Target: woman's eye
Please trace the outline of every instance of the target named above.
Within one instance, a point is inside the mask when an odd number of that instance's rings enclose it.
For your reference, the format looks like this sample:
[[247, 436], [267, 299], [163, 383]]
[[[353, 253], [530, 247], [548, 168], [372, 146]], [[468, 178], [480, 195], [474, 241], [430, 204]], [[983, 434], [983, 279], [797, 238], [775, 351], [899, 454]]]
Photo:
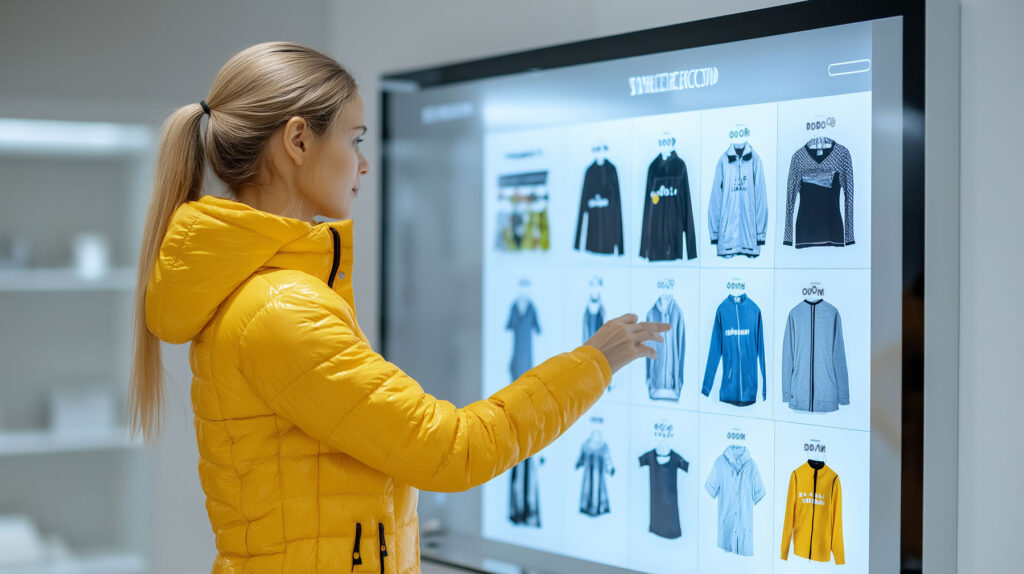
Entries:
[[358, 146], [358, 145], [364, 141], [364, 139], [362, 138], [356, 138], [358, 139], [354, 140], [354, 145]]

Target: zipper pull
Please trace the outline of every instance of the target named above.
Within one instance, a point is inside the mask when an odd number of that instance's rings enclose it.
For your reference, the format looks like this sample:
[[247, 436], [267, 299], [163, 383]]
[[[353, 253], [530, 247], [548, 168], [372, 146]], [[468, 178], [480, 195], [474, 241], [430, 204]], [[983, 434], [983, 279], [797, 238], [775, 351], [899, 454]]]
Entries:
[[381, 574], [385, 574], [385, 563], [384, 559], [388, 554], [386, 547], [384, 528], [384, 524], [379, 522], [378, 525], [380, 549], [380, 570]]
[[360, 553], [361, 527], [361, 523], [357, 522], [352, 558], [352, 570], [354, 570], [355, 565], [362, 565], [362, 559]]

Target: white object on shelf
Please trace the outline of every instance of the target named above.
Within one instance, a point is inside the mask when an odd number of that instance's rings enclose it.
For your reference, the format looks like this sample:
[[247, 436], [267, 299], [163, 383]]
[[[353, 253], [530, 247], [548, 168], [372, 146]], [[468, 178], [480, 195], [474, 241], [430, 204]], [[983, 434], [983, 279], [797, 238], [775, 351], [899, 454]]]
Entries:
[[0, 433], [0, 457], [6, 456], [101, 450], [109, 450], [140, 447], [142, 443], [140, 439], [129, 440], [127, 429], [118, 428], [106, 431], [67, 433], [54, 433], [48, 430], [28, 431], [12, 431]]
[[0, 291], [20, 291], [24, 292], [39, 291], [79, 291], [130, 290], [135, 288], [136, 272], [135, 268], [112, 268], [102, 277], [95, 279], [86, 279], [77, 274], [72, 267], [57, 267], [14, 270], [0, 270]]
[[107, 240], [102, 234], [95, 232], [82, 232], [74, 235], [72, 241], [73, 267], [79, 276], [87, 280], [96, 280], [102, 278], [109, 270], [109, 244]]
[[24, 233], [5, 233], [0, 235], [0, 269], [24, 269], [29, 263], [31, 251], [31, 244], [28, 235]]
[[98, 384], [75, 386], [65, 384], [51, 389], [49, 400], [50, 429], [56, 434], [103, 433], [112, 433], [115, 429], [115, 400], [112, 390]]
[[0, 574], [145, 574], [147, 567], [145, 560], [139, 555], [127, 553], [107, 552], [81, 553], [72, 558], [41, 562], [35, 564], [5, 567], [0, 565]]
[[44, 548], [43, 541], [34, 522], [29, 516], [20, 514], [11, 514], [7, 515], [0, 515], [0, 567], [38, 562], [44, 559]]

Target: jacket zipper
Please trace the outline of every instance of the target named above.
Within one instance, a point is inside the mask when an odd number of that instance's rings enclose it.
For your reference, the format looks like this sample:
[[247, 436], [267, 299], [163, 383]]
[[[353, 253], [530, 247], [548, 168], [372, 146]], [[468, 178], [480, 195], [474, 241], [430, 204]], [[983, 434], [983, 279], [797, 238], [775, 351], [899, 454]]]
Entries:
[[336, 277], [340, 263], [340, 237], [338, 231], [332, 227], [328, 227], [332, 235], [333, 249], [333, 259], [331, 271], [327, 283], [329, 287], [333, 287], [333, 283]]
[[814, 470], [813, 490], [812, 497], [812, 515], [810, 535], [809, 553], [808, 556], [809, 562], [812, 558], [813, 552], [813, 541], [814, 519], [816, 503], [816, 489], [818, 474], [818, 470], [816, 467]]
[[743, 365], [742, 360], [742, 353], [739, 334], [740, 330], [740, 320], [738, 310], [739, 304], [734, 301], [734, 305], [736, 320], [736, 334], [737, 348], [739, 356], [738, 366], [739, 380], [739, 402], [743, 403], [744, 397], [742, 390], [742, 369]]
[[379, 522], [378, 524], [380, 556], [380, 573], [385, 574], [385, 558], [388, 554], [386, 547], [384, 524]]
[[811, 310], [812, 314], [811, 321], [811, 362], [810, 385], [810, 403], [809, 407], [810, 412], [814, 412], [814, 364], [815, 354], [814, 350], [815, 332], [815, 323], [816, 305], [811, 305]]
[[360, 552], [361, 528], [361, 523], [357, 522], [356, 525], [355, 541], [354, 542], [352, 558], [352, 571], [356, 565], [362, 565], [362, 560]]

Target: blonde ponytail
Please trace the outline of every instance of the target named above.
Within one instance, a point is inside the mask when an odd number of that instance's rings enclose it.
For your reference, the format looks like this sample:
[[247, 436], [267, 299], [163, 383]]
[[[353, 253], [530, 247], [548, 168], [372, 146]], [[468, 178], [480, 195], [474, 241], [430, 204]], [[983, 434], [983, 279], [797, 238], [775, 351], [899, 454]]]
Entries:
[[134, 350], [132, 359], [129, 401], [130, 437], [135, 438], [141, 430], [147, 443], [161, 430], [163, 406], [163, 373], [160, 341], [146, 326], [146, 290], [160, 246], [172, 214], [182, 203], [200, 198], [204, 167], [203, 143], [199, 132], [204, 109], [197, 103], [178, 108], [164, 123], [160, 140], [153, 192], [147, 212], [138, 266], [133, 323]]
[[357, 88], [353, 78], [338, 62], [318, 51], [292, 42], [264, 42], [245, 49], [234, 56], [221, 68], [205, 101], [211, 111], [204, 138], [200, 130], [204, 109], [199, 102], [175, 110], [164, 123], [160, 140], [153, 192], [147, 213], [138, 267], [133, 324], [134, 343], [128, 406], [130, 437], [135, 438], [141, 431], [147, 443], [159, 435], [162, 425], [163, 401], [163, 371], [159, 339], [148, 329], [146, 318], [146, 290], [171, 216], [180, 205], [200, 198], [206, 160], [231, 194], [237, 194], [243, 186], [255, 180], [260, 173], [264, 146], [270, 136], [293, 116], [303, 117], [314, 134], [323, 136]]

